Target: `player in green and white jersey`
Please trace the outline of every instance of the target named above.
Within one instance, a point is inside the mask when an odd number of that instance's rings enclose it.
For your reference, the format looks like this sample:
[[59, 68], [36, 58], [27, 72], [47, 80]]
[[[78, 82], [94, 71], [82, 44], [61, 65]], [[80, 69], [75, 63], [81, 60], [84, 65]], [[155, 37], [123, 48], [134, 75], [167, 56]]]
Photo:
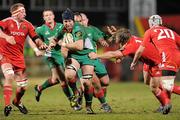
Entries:
[[[85, 38], [87, 35], [84, 30], [84, 27], [78, 23], [75, 23], [74, 20], [74, 16], [73, 12], [69, 9], [66, 9], [62, 14], [63, 21], [64, 27], [65, 28], [64, 31], [67, 35], [71, 35], [72, 39], [67, 41], [66, 40], [64, 41], [60, 40], [57, 44], [61, 45], [64, 56], [67, 56], [65, 73], [66, 78], [69, 82], [73, 83], [74, 87], [71, 85], [72, 90], [75, 92], [73, 89], [76, 88], [76, 79], [75, 79], [77, 72], [77, 71], [80, 67], [82, 70], [82, 83], [84, 87], [84, 93], [89, 93], [85, 95], [86, 103], [86, 110], [88, 114], [92, 114], [94, 113], [91, 107], [93, 95], [92, 78], [94, 69], [94, 65], [93, 60], [91, 60], [88, 56], [89, 52], [90, 54], [89, 46], [86, 46], [85, 43]], [[67, 51], [68, 51], [68, 55], [67, 55]], [[74, 93], [77, 94], [78, 97], [78, 93]], [[50, 46], [53, 45], [52, 43]]]
[[[95, 59], [97, 60], [94, 60], [94, 70], [96, 74], [93, 78], [94, 92], [95, 96], [98, 98], [102, 105], [101, 109], [102, 108], [105, 112], [110, 112], [112, 111], [110, 106], [107, 103], [105, 99], [104, 89], [106, 92], [106, 87], [108, 86], [109, 82], [109, 77], [108, 75], [105, 67], [99, 59]], [[86, 44], [88, 45], [91, 52], [97, 52], [97, 42], [104, 46], [108, 46], [108, 44], [104, 39], [101, 31], [97, 28], [93, 26], [88, 25], [88, 20], [85, 14], [79, 14], [75, 15], [75, 20], [82, 24], [84, 27], [85, 31], [87, 34], [87, 36], [85, 40], [85, 46]], [[103, 89], [101, 87], [102, 85]], [[100, 80], [102, 81], [99, 81]]]
[[[42, 91], [49, 87], [50, 87], [59, 83], [59, 81], [61, 86], [63, 90], [63, 91], [68, 98], [71, 102], [71, 107], [74, 107], [75, 103], [73, 101], [73, 95], [70, 90], [65, 78], [64, 72], [65, 68], [64, 59], [62, 55], [60, 49], [62, 48], [58, 45], [57, 45], [50, 51], [46, 51], [44, 55], [44, 59], [45, 61], [48, 65], [51, 71], [52, 76], [48, 79], [41, 85], [36, 85], [35, 88], [36, 95], [35, 96], [37, 101], [39, 102]], [[43, 11], [43, 18], [45, 22], [46, 23], [41, 26], [36, 28], [36, 32], [39, 36], [42, 40], [43, 39], [45, 44], [49, 45], [50, 40], [51, 40], [58, 37], [57, 36], [62, 33], [63, 28], [63, 24], [55, 22], [54, 19], [55, 17], [53, 11], [49, 9]]]

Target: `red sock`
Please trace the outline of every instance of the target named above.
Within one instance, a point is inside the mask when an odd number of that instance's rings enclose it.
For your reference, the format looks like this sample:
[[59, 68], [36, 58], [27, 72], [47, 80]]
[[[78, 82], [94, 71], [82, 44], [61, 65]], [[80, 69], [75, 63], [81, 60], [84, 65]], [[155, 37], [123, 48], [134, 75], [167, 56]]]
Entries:
[[25, 88], [17, 88], [16, 91], [16, 96], [14, 100], [15, 103], [18, 104], [19, 104], [21, 99], [25, 92]]
[[4, 86], [4, 88], [3, 92], [4, 96], [5, 106], [12, 104], [11, 103], [12, 90], [12, 86]]
[[102, 88], [101, 90], [100, 90], [96, 93], [94, 93], [96, 98], [100, 98], [104, 97], [104, 93]]
[[167, 94], [166, 91], [160, 90], [159, 88], [159, 92], [155, 95], [156, 97], [163, 106], [169, 104], [170, 103], [170, 99], [169, 99]]
[[172, 94], [173, 93], [180, 95], [180, 86], [178, 86], [174, 85], [172, 90]]

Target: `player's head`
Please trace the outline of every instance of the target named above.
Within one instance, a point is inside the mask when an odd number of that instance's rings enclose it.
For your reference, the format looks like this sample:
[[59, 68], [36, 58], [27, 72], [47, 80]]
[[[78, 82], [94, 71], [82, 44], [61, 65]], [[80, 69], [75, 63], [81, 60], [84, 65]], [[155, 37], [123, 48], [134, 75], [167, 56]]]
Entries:
[[150, 16], [148, 21], [149, 25], [150, 28], [154, 26], [157, 26], [162, 25], [162, 18], [158, 15], [154, 15]]
[[117, 31], [115, 34], [115, 41], [116, 43], [120, 43], [122, 45], [126, 44], [131, 36], [131, 34], [129, 30], [125, 28], [121, 28], [118, 30]]
[[72, 30], [74, 25], [74, 14], [68, 7], [62, 14], [62, 18], [64, 26], [67, 30]]
[[55, 14], [54, 16], [53, 10], [49, 9], [45, 9], [43, 12], [43, 18], [46, 23], [50, 23], [54, 22]]
[[86, 14], [82, 13], [80, 13], [82, 18], [82, 23], [84, 26], [88, 26], [89, 19], [88, 19]]
[[26, 14], [25, 8], [23, 4], [21, 3], [17, 3], [13, 4], [10, 8], [11, 15], [16, 18], [20, 20], [23, 20], [25, 18]]
[[74, 13], [74, 21], [80, 23], [82, 26], [82, 17], [80, 13], [79, 12], [75, 12], [77, 13]]

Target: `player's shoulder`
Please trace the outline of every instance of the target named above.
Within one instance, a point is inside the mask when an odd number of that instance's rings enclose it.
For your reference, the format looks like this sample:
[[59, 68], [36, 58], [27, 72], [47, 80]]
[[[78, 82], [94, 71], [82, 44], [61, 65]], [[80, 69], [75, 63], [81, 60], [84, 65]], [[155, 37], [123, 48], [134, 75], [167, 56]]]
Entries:
[[56, 22], [56, 25], [61, 26], [63, 26], [63, 24], [59, 22]]
[[76, 22], [74, 24], [73, 30], [78, 31], [84, 30], [83, 29], [84, 27], [80, 24]]
[[56, 26], [61, 29], [65, 27], [64, 26], [62, 23], [58, 22], [56, 22]]
[[24, 18], [24, 23], [29, 24], [27, 25], [32, 25], [33, 27], [32, 23], [25, 19]]
[[11, 17], [7, 17], [9, 18], [6, 18], [2, 20], [4, 22], [13, 21], [15, 20]]

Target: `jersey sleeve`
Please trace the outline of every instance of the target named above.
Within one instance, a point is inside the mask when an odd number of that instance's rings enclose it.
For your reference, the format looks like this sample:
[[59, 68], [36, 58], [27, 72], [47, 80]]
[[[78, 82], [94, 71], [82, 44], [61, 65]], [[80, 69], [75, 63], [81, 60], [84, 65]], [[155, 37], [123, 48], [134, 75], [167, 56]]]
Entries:
[[176, 38], [175, 37], [176, 44], [180, 50], [180, 37], [177, 33], [175, 34]]
[[93, 31], [94, 41], [96, 41], [96, 42], [102, 38], [104, 38], [102, 33], [98, 28], [94, 27]]
[[129, 56], [127, 55], [134, 54], [136, 52], [136, 48], [131, 44], [130, 44], [126, 46], [125, 47], [122, 51], [122, 54], [125, 56]]
[[35, 30], [36, 34], [42, 39], [43, 39], [43, 34], [42, 36], [43, 31], [41, 27], [37, 27]]
[[74, 40], [76, 41], [81, 40], [85, 38], [85, 32], [83, 27], [79, 25], [76, 25], [74, 29]]
[[144, 35], [143, 41], [142, 41], [141, 45], [145, 47], [147, 47], [147, 43], [150, 42], [151, 38], [150, 30], [147, 30]]
[[5, 21], [0, 21], [0, 28], [3, 30], [5, 30], [7, 26], [7, 22]]
[[37, 37], [37, 34], [36, 34], [34, 26], [33, 26], [30, 22], [28, 27], [29, 29], [28, 28], [29, 32], [28, 32], [30, 37], [33, 39], [35, 37]]
[[64, 26], [65, 25], [61, 24], [58, 29], [59, 29], [58, 32], [57, 38], [58, 40], [63, 39], [65, 32], [62, 30], [64, 30]]

